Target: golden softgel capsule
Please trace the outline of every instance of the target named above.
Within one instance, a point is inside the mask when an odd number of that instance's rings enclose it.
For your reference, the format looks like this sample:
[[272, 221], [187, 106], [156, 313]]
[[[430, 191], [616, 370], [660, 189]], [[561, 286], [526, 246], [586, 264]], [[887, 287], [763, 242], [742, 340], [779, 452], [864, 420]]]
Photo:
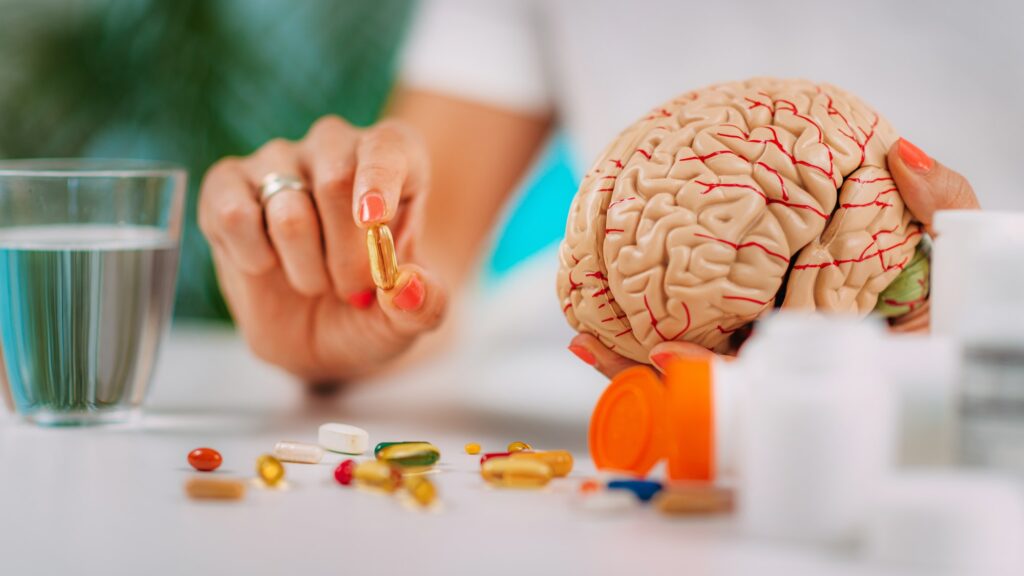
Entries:
[[257, 459], [256, 466], [256, 470], [257, 474], [267, 486], [275, 486], [282, 480], [285, 474], [285, 469], [281, 462], [275, 457], [268, 454], [264, 454]]
[[392, 233], [387, 225], [377, 225], [369, 228], [366, 233], [366, 241], [372, 276], [375, 284], [383, 290], [391, 290], [396, 285], [398, 274], [398, 265]]
[[399, 469], [382, 460], [371, 460], [358, 463], [354, 470], [353, 476], [357, 484], [364, 487], [372, 488], [388, 492], [393, 492], [402, 484], [402, 476]]
[[494, 457], [484, 462], [481, 468], [481, 475], [489, 483], [494, 486], [504, 488], [539, 488], [548, 484], [552, 477], [551, 468], [545, 463], [537, 460], [507, 457]]
[[422, 476], [405, 476], [403, 479], [403, 485], [415, 502], [424, 507], [431, 505], [436, 500], [437, 494], [434, 484], [428, 479]]
[[573, 465], [573, 457], [568, 451], [562, 450], [554, 450], [550, 451], [522, 451], [510, 453], [509, 458], [535, 460], [547, 464], [555, 477], [563, 477], [568, 475], [572, 471]]

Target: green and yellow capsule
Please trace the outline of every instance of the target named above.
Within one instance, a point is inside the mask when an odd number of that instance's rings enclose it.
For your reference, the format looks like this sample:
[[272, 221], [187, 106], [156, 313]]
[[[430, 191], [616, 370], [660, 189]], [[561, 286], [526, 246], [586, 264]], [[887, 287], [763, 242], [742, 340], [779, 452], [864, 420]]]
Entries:
[[405, 469], [412, 468], [423, 468], [433, 466], [440, 459], [440, 452], [435, 446], [428, 442], [401, 442], [382, 447], [379, 451], [375, 450], [377, 459]]

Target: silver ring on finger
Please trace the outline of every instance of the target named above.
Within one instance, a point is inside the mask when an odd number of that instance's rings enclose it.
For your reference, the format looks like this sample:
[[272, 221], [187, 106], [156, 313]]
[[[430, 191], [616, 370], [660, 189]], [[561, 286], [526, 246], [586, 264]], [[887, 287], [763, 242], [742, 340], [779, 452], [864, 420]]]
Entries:
[[262, 206], [265, 206], [273, 196], [283, 191], [290, 190], [309, 194], [309, 190], [301, 178], [292, 175], [280, 174], [275, 172], [271, 172], [264, 177], [260, 185], [260, 201]]

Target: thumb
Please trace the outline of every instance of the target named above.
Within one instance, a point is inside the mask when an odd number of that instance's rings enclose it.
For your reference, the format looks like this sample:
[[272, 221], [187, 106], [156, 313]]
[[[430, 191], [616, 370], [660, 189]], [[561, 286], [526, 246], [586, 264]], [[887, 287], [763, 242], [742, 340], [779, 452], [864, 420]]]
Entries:
[[434, 276], [417, 265], [401, 265], [396, 285], [390, 290], [377, 289], [377, 298], [381, 309], [393, 328], [400, 334], [410, 336], [436, 328], [442, 320], [446, 310], [448, 297], [447, 291]]
[[888, 167], [902, 198], [911, 212], [925, 227], [930, 234], [935, 211], [953, 209], [979, 209], [980, 205], [969, 182], [960, 174], [935, 161], [925, 153], [907, 140], [901, 138], [888, 151]]

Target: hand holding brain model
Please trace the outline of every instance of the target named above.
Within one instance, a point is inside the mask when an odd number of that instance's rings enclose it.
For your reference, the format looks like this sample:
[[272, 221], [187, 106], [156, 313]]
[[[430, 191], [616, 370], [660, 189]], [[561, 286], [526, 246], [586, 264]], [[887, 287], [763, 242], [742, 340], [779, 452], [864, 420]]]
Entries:
[[[609, 145], [585, 177], [573, 202], [561, 251], [557, 287], [565, 315], [574, 329], [596, 336], [605, 347], [624, 358], [646, 363], [651, 349], [664, 341], [687, 341], [718, 352], [734, 352], [737, 333], [774, 307], [865, 315], [876, 309], [891, 317], [914, 312], [927, 298], [928, 259], [917, 250], [923, 228], [906, 206], [887, 167], [886, 154], [897, 137], [887, 122], [855, 97], [836, 87], [799, 80], [758, 79], [710, 87], [682, 95], [629, 127]], [[898, 290], [898, 297], [889, 297], [889, 287]]]

